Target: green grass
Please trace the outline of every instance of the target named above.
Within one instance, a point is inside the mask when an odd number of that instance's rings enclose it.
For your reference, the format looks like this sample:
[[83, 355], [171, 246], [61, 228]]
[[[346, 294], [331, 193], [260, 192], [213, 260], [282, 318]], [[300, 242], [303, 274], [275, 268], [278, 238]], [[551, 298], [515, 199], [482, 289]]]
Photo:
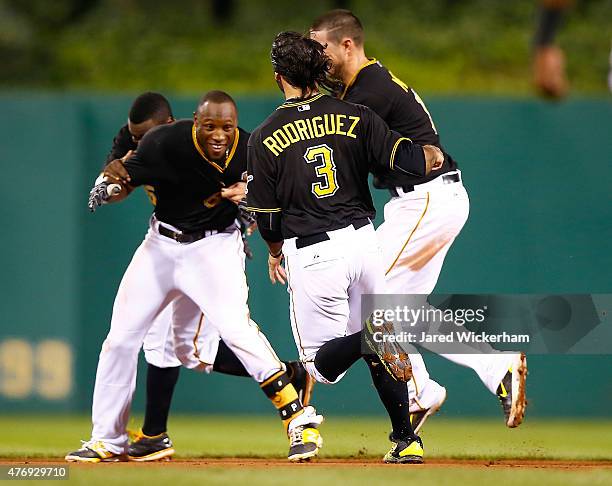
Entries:
[[[482, 464], [475, 467], [468, 464], [432, 465], [423, 467], [399, 466], [376, 467], [361, 463], [346, 465], [249, 465], [240, 466], [219, 464], [201, 466], [176, 462], [175, 463], [76, 465], [70, 467], [70, 483], [94, 485], [121, 484], [140, 485], [167, 484], [172, 486], [202, 482], [208, 485], [223, 484], [254, 484], [286, 485], [296, 481], [317, 486], [328, 484], [391, 484], [408, 481], [419, 485], [505, 484], [536, 485], [597, 485], [612, 484], [612, 468], [592, 468], [486, 467]], [[499, 420], [462, 420], [434, 419], [428, 423], [424, 438], [427, 458], [483, 459], [488, 460], [512, 459], [609, 460], [612, 456], [612, 421], [542, 420], [528, 421], [518, 429], [508, 431]], [[284, 459], [287, 446], [279, 421], [270, 416], [176, 416], [171, 419], [170, 432], [177, 451], [177, 459], [227, 457]], [[8, 415], [0, 418], [2, 437], [0, 444], [0, 457], [7, 459], [23, 457], [57, 459], [79, 446], [79, 439], [88, 439], [90, 432], [89, 416], [34, 416]], [[322, 429], [325, 439], [321, 458], [381, 458], [389, 446], [386, 436], [388, 430], [387, 421], [378, 418], [329, 416]], [[135, 429], [141, 421], [139, 417], [131, 422]]]
[[[612, 421], [558, 421], [540, 420], [528, 421], [518, 429], [510, 430], [504, 427], [500, 420], [466, 420], [434, 419], [429, 422], [423, 435], [427, 457], [433, 458], [488, 459], [544, 459], [583, 460], [612, 458]], [[280, 423], [271, 416], [238, 417], [212, 416], [176, 416], [171, 419], [169, 431], [177, 450], [177, 457], [256, 457], [283, 458], [287, 447]], [[0, 444], [0, 457], [60, 457], [79, 446], [79, 439], [88, 439], [90, 432], [89, 418], [82, 416], [15, 416], [0, 417], [2, 436]], [[382, 457], [389, 447], [387, 421], [376, 418], [354, 418], [329, 416], [321, 429], [326, 443], [320, 457]], [[140, 424], [140, 420], [132, 422], [135, 429]]]
[[[93, 2], [94, 8], [74, 22], [66, 21], [60, 10], [70, 3], [66, 0], [27, 2], [0, 0], [0, 56], [5, 60], [0, 75], [0, 86], [135, 92], [151, 88], [173, 93], [198, 93], [214, 87], [238, 94], [276, 92], [269, 60], [269, 50], [274, 35], [283, 30], [306, 31], [315, 17], [329, 9], [332, 3], [324, 0], [288, 3], [279, 0], [267, 0], [262, 8], [262, 2], [238, 0], [235, 18], [225, 25], [218, 25], [212, 19], [209, 2], [182, 0], [180, 9], [172, 2], [105, 0]], [[402, 79], [423, 93], [530, 94], [530, 46], [535, 24], [537, 2], [533, 0], [465, 0], [453, 2], [446, 0], [380, 2], [353, 0], [350, 5], [365, 25], [368, 53], [381, 59]], [[558, 40], [567, 53], [568, 72], [574, 93], [606, 93], [610, 36], [609, 23], [612, 7], [610, 0], [577, 2], [567, 15], [567, 21], [559, 33]]]

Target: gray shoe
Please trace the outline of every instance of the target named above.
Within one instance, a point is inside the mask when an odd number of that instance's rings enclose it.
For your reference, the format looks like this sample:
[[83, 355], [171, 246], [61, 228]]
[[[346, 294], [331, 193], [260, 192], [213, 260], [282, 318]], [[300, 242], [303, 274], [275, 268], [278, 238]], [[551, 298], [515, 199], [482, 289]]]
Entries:
[[152, 437], [141, 434], [129, 445], [128, 452], [128, 457], [130, 461], [141, 462], [163, 460], [169, 460], [175, 452], [172, 443], [166, 432]]

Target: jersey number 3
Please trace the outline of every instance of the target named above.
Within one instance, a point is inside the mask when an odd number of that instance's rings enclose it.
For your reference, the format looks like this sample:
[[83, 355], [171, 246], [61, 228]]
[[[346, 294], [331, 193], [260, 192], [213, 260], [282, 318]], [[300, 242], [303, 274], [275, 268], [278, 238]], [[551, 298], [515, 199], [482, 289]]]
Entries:
[[304, 153], [304, 158], [307, 163], [312, 163], [319, 162], [315, 167], [316, 176], [323, 179], [323, 181], [312, 183], [312, 193], [318, 198], [322, 198], [332, 196], [335, 194], [339, 187], [336, 181], [336, 166], [333, 157], [333, 149], [326, 144], [310, 147]]

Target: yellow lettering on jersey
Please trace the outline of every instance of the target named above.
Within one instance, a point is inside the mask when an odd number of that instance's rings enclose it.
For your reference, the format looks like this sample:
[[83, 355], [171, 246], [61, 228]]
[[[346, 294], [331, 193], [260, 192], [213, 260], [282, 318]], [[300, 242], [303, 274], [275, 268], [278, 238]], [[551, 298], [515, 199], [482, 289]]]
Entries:
[[356, 126], [360, 120], [360, 117], [353, 116], [349, 116], [349, 120], [352, 120], [353, 123], [351, 125], [349, 129], [346, 134], [349, 137], [353, 138], [357, 138], [356, 134], [353, 133], [353, 131]]
[[212, 208], [219, 204], [220, 203], [222, 199], [221, 192], [217, 192], [204, 200], [203, 201], [204, 206], [208, 208]]
[[312, 193], [318, 198], [328, 197], [334, 195], [338, 189], [338, 185], [336, 181], [336, 168], [333, 156], [333, 150], [326, 143], [318, 146], [309, 147], [304, 154], [304, 159], [309, 163], [320, 162], [315, 168], [315, 174], [324, 180], [321, 182], [312, 183]]
[[273, 132], [273, 136], [277, 141], [282, 149], [283, 149], [289, 146], [291, 142], [290, 142], [288, 138], [285, 134], [281, 129], [278, 129]]
[[281, 128], [274, 131], [272, 135], [265, 138], [262, 143], [276, 156], [279, 156], [282, 151], [291, 145], [298, 142], [317, 138], [321, 138], [328, 135], [336, 135], [357, 138], [356, 128], [360, 120], [359, 116], [348, 116], [344, 114], [329, 113], [322, 116], [315, 116], [311, 118], [300, 119], [287, 123]]
[[325, 134], [324, 126], [322, 124], [323, 118], [320, 116], [316, 116], [312, 118], [312, 123], [315, 137], [319, 138], [324, 136]]
[[281, 153], [283, 149], [278, 146], [276, 140], [272, 137], [270, 136], [263, 140], [264, 145], [273, 152], [275, 156], [277, 156]]
[[283, 126], [283, 129], [287, 135], [291, 144], [299, 141], [300, 139], [297, 130], [293, 124], [292, 123], [288, 123]]
[[332, 135], [336, 133], [335, 126], [335, 116], [332, 114], [324, 114], [324, 121], [325, 133], [328, 135]]
[[347, 115], [341, 114], [337, 114], [336, 117], [336, 134], [341, 135], [347, 135], [346, 132], [342, 131], [343, 123], [344, 125], [343, 119], [345, 119]]
[[294, 123], [298, 133], [301, 140], [307, 140], [312, 138], [312, 136], [308, 134], [308, 129], [305, 121], [300, 119], [301, 120], [296, 120]]
[[313, 129], [312, 122], [310, 118], [306, 118], [305, 121], [308, 127], [309, 135], [310, 133], [310, 139], [315, 138], [315, 135]]
[[157, 205], [157, 198], [156, 196], [154, 187], [150, 185], [144, 185], [143, 187], [151, 203], [155, 206]]

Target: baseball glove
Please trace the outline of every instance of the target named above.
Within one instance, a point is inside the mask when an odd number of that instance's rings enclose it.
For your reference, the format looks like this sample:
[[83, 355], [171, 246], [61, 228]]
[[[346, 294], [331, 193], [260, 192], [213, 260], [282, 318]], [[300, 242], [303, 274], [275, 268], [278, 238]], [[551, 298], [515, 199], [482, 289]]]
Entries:
[[91, 190], [89, 194], [88, 207], [91, 212], [95, 212], [98, 207], [107, 203], [111, 196], [121, 193], [121, 186], [115, 183], [109, 183], [106, 181], [102, 181], [95, 185]]

